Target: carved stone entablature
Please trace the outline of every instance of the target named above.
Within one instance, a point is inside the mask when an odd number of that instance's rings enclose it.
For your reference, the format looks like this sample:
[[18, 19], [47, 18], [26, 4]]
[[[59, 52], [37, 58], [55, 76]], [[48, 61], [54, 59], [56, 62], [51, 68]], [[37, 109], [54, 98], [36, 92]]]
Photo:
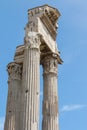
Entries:
[[38, 23], [37, 17], [38, 19], [39, 17], [44, 24], [48, 30], [50, 34], [53, 38], [55, 41], [56, 37], [56, 31], [58, 27], [57, 21], [60, 16], [60, 13], [57, 9], [47, 5], [42, 5], [44, 6], [41, 6], [31, 9], [28, 10], [28, 13], [29, 21], [27, 25], [29, 26], [27, 26], [29, 31], [33, 31], [32, 30], [37, 32], [38, 28], [37, 29]]
[[35, 17], [40, 17], [44, 14], [47, 15], [47, 16], [53, 25], [53, 27], [54, 25], [56, 29], [55, 23], [56, 24], [57, 21], [60, 16], [60, 12], [55, 8], [52, 7], [48, 5], [44, 5], [42, 6], [41, 6], [31, 9], [28, 10], [29, 19], [31, 19]]
[[23, 45], [18, 46], [16, 47], [16, 51], [14, 57], [14, 62], [21, 64], [23, 63], [24, 59], [24, 52], [25, 46]]
[[38, 23], [37, 18], [35, 18], [33, 19], [27, 23], [25, 29], [24, 27], [25, 31], [25, 35], [29, 32], [38, 32]]
[[29, 48], [32, 49], [40, 49], [41, 40], [40, 42], [41, 35], [37, 33], [33, 32], [28, 32], [28, 36], [25, 37], [24, 41], [25, 45], [25, 49]]
[[58, 70], [58, 62], [57, 58], [52, 55], [46, 55], [48, 56], [44, 57], [43, 62], [42, 60], [43, 69], [44, 67], [43, 72], [44, 70], [43, 74], [50, 74], [48, 73], [56, 74], [57, 76]]
[[18, 64], [14, 62], [12, 62], [8, 64], [7, 69], [9, 77], [9, 82], [11, 79], [16, 80], [14, 79], [21, 80], [22, 76], [22, 65]]

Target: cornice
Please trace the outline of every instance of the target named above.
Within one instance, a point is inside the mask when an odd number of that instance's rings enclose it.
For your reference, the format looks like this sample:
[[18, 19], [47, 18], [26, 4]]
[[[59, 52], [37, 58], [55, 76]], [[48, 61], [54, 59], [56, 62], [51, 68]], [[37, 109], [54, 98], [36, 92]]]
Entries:
[[28, 12], [29, 22], [35, 21], [36, 18], [40, 18], [45, 25], [49, 32], [55, 41], [56, 37], [56, 33], [58, 33], [56, 31], [58, 27], [57, 21], [60, 16], [60, 12], [55, 8], [52, 7], [48, 5], [42, 5], [44, 6], [35, 7], [37, 8], [29, 9]]

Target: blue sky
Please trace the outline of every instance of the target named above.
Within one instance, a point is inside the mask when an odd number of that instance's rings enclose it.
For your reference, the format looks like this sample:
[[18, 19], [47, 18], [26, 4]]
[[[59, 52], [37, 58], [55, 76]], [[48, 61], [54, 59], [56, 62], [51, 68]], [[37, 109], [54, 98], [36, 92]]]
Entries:
[[[6, 65], [13, 60], [15, 50], [17, 45], [23, 44], [23, 39], [25, 34], [24, 29], [25, 25], [27, 22], [27, 10], [36, 6], [42, 5], [44, 4], [48, 4], [55, 7], [60, 11], [61, 15], [61, 16], [58, 23], [59, 23], [58, 35], [57, 39], [58, 47], [61, 53], [61, 56], [64, 62], [63, 65], [59, 65], [58, 80], [59, 105], [59, 114], [60, 130], [87, 130], [87, 57], [86, 59], [87, 53], [87, 1], [85, 0], [53, 0], [55, 1], [49, 0], [31, 0], [33, 1], [27, 0], [7, 0], [9, 1], [4, 0], [0, 0], [0, 130], [3, 130], [4, 122], [6, 107], [7, 92], [8, 88], [7, 83], [8, 76], [6, 70]], [[42, 99], [42, 70], [41, 68], [41, 101]], [[40, 126], [40, 130], [41, 130], [41, 124]], [[40, 114], [41, 116], [41, 112], [40, 110]]]

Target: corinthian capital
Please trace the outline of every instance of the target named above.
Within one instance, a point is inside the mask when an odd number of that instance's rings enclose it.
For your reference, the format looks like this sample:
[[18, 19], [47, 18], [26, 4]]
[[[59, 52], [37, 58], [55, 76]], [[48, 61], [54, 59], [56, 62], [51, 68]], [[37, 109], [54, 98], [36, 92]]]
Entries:
[[58, 68], [58, 62], [57, 58], [52, 56], [53, 55], [50, 55], [46, 56], [43, 60], [42, 64], [43, 66], [44, 74], [48, 74], [51, 73], [54, 74], [52, 73], [57, 74]]
[[16, 79], [20, 80], [22, 76], [22, 65], [15, 63], [16, 62], [12, 62], [8, 64], [7, 69], [9, 77], [9, 81], [11, 79]]
[[40, 41], [41, 35], [35, 32], [28, 32], [27, 36], [25, 36], [25, 44], [26, 48], [32, 48], [33, 49], [34, 48], [39, 49], [39, 47], [41, 43]]

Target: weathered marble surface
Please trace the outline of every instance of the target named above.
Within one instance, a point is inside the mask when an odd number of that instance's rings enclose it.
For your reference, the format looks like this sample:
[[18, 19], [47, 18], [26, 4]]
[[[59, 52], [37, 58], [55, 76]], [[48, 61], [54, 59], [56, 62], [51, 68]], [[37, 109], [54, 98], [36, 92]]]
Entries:
[[8, 83], [8, 97], [7, 102], [6, 117], [5, 121], [4, 130], [39, 130], [39, 114], [40, 108], [39, 104], [40, 96], [40, 63], [43, 67], [43, 96], [44, 94], [43, 101], [43, 117], [42, 130], [59, 130], [59, 126], [58, 119], [59, 116], [58, 111], [58, 93], [57, 87], [58, 87], [57, 83], [58, 75], [57, 77], [58, 71], [58, 63], [60, 64], [62, 63], [57, 46], [56, 39], [57, 32], [57, 28], [58, 26], [57, 21], [60, 15], [59, 11], [56, 9], [47, 5], [42, 6], [38, 7], [28, 10], [28, 23], [26, 24], [25, 31], [24, 44], [17, 47], [16, 50], [14, 57], [14, 61], [8, 64], [7, 69], [8, 67], [8, 76], [9, 74]]

